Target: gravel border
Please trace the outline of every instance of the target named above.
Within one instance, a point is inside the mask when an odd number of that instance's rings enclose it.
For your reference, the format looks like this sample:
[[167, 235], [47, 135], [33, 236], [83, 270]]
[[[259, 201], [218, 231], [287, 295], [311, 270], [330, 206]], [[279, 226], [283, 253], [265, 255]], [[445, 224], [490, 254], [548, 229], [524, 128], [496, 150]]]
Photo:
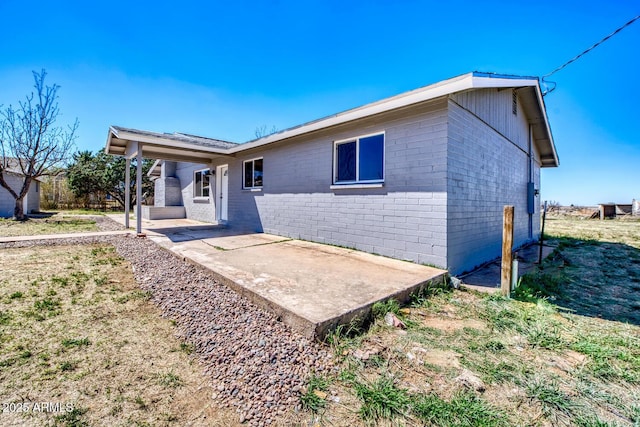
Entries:
[[117, 231], [126, 230], [125, 226], [108, 217], [104, 216], [92, 216], [91, 218], [96, 221], [96, 225], [99, 231]]
[[179, 338], [193, 344], [196, 355], [203, 364], [205, 372], [215, 391], [212, 397], [220, 407], [237, 407], [240, 421], [256, 426], [270, 425], [291, 410], [300, 408], [299, 398], [306, 380], [312, 373], [324, 371], [332, 366], [331, 352], [321, 344], [306, 338], [278, 320], [277, 316], [258, 307], [245, 298], [215, 280], [206, 269], [186, 262], [149, 240], [125, 235], [28, 241], [0, 244], [0, 248], [7, 248], [105, 243], [112, 244], [120, 255], [132, 264], [135, 278], [141, 288], [151, 292], [153, 302], [161, 309], [163, 316], [175, 320]]

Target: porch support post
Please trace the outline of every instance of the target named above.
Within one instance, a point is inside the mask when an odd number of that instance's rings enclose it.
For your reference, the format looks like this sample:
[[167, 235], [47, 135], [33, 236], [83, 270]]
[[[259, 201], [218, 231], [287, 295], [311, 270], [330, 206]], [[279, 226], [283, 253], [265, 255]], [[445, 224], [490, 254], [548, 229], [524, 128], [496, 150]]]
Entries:
[[137, 162], [136, 175], [136, 232], [139, 236], [142, 232], [141, 223], [142, 215], [141, 209], [142, 187], [142, 148], [143, 147], [139, 146], [137, 151], [136, 160]]
[[126, 160], [125, 171], [125, 228], [129, 230], [130, 204], [130, 160], [127, 156]]

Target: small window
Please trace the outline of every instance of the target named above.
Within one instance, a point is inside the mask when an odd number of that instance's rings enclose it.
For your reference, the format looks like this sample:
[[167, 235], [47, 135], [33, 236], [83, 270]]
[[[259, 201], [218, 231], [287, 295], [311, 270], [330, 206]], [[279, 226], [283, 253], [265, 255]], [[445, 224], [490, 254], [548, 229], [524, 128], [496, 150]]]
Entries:
[[334, 184], [367, 183], [382, 182], [384, 179], [384, 134], [376, 134], [335, 142], [334, 159]]
[[243, 166], [243, 173], [244, 179], [243, 184], [243, 188], [246, 189], [263, 188], [263, 160], [264, 159], [260, 158], [244, 161]]
[[209, 197], [210, 185], [210, 173], [208, 168], [203, 170], [199, 170], [194, 172], [194, 197]]
[[40, 185], [38, 184], [40, 184], [37, 180], [35, 183], [35, 192], [38, 193], [39, 193], [40, 189]]
[[513, 89], [512, 92], [512, 113], [515, 115], [517, 115], [518, 110], [517, 105], [517, 93], [515, 89]]

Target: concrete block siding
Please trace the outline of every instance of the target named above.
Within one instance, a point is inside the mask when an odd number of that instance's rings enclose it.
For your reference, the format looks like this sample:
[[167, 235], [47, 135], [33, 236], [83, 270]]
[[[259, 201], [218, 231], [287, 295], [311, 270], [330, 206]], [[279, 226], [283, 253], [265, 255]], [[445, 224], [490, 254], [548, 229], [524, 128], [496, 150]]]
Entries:
[[[510, 103], [493, 117], [482, 109], [483, 117], [479, 116], [475, 110], [476, 105], [465, 99], [454, 98], [449, 102], [448, 157], [448, 232], [447, 236], [448, 260], [454, 273], [468, 270], [501, 255], [503, 205], [515, 205], [514, 232], [514, 246], [520, 246], [539, 237], [539, 202], [536, 197], [536, 213], [530, 216], [527, 211], [527, 184], [529, 180], [529, 169], [528, 140], [529, 126], [523, 114], [513, 115]], [[540, 168], [537, 153], [532, 150], [532, 176], [535, 187], [540, 188]], [[494, 90], [476, 92], [475, 97], [491, 98], [505, 95]], [[506, 137], [507, 132], [511, 134], [512, 141]], [[505, 91], [510, 98], [510, 91]], [[464, 105], [455, 102], [460, 100]]]
[[[540, 183], [540, 161], [534, 148], [531, 161], [528, 154], [529, 125], [519, 102], [517, 114], [513, 114], [512, 91], [478, 90], [441, 98], [411, 109], [412, 115], [399, 111], [373, 116], [272, 146], [266, 146], [217, 161], [213, 165], [229, 164], [229, 226], [348, 247], [395, 258], [447, 268], [454, 274], [458, 274], [500, 255], [503, 205], [515, 204], [515, 244], [520, 245], [539, 236], [539, 211], [530, 216], [527, 212], [527, 188], [530, 161], [532, 178], [537, 189]], [[349, 188], [331, 189], [334, 141], [376, 132], [385, 132], [385, 178], [383, 187], [359, 189]], [[198, 204], [192, 196], [193, 171], [206, 166], [180, 165], [175, 173], [183, 184], [183, 197], [188, 217], [208, 221], [215, 215], [214, 202]], [[242, 190], [242, 161], [259, 157], [264, 159], [264, 187], [259, 191]]]
[[[440, 266], [447, 266], [446, 231], [446, 159], [447, 125], [446, 100], [442, 99], [430, 104], [425, 112], [409, 117], [378, 118], [359, 123], [297, 143], [293, 142], [266, 150], [262, 149], [228, 161], [229, 167], [229, 226], [353, 248], [386, 256]], [[383, 188], [355, 189], [329, 189], [332, 183], [333, 141], [372, 133], [385, 131], [385, 180]], [[256, 157], [264, 157], [264, 186], [261, 192], [242, 190], [242, 161]]]
[[182, 200], [186, 213], [187, 218], [205, 222], [215, 222], [215, 208], [213, 198], [214, 185], [212, 184], [209, 198], [198, 198], [194, 197], [193, 183], [194, 171], [208, 168], [207, 164], [181, 163], [177, 163], [175, 171], [175, 175], [179, 180], [181, 186]]

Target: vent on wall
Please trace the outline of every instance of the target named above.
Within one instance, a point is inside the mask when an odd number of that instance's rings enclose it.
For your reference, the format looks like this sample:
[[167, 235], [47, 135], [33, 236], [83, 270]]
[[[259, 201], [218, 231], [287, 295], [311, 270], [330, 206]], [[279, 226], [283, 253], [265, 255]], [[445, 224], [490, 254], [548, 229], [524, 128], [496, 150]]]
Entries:
[[515, 89], [513, 89], [512, 92], [512, 111], [514, 115], [517, 115], [517, 93]]

